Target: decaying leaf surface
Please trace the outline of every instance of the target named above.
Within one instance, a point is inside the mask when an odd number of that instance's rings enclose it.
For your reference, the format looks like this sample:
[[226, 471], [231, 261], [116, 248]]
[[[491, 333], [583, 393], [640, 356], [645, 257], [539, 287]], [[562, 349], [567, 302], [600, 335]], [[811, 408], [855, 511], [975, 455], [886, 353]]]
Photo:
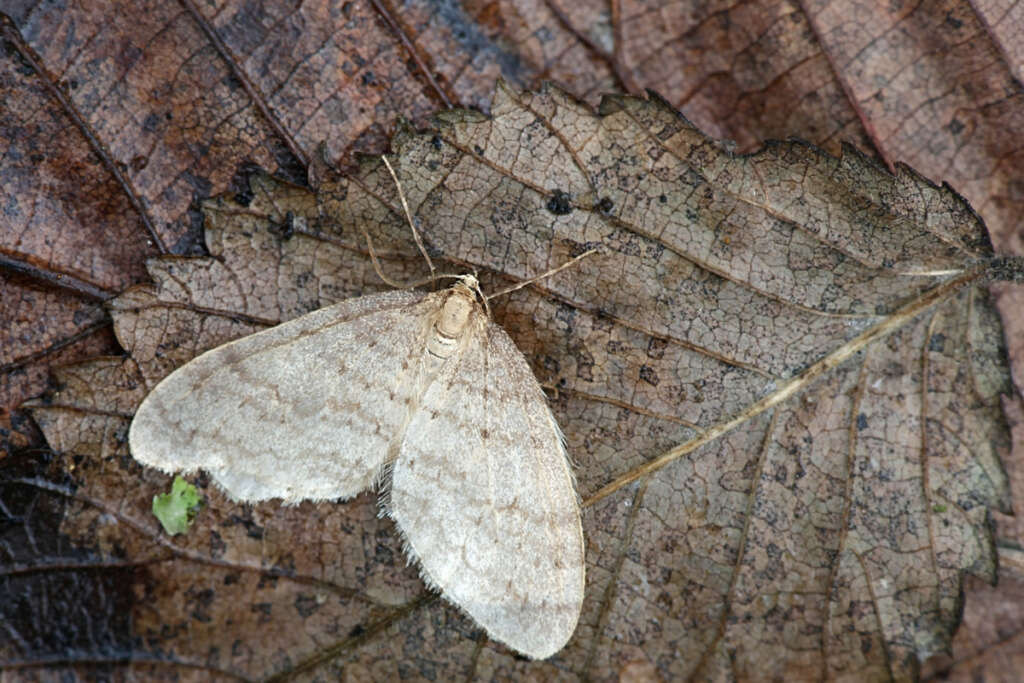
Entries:
[[[948, 181], [982, 214], [1001, 253], [1020, 253], [1024, 193], [1016, 170], [1024, 165], [1024, 92], [1020, 89], [1022, 9], [1002, 0], [870, 3], [761, 0], [751, 3], [664, 0], [437, 2], [431, 0], [285, 3], [279, 0], [164, 3], [59, 3], [7, 0], [3, 29], [22, 37], [3, 51], [21, 82], [0, 97], [0, 119], [12, 108], [54, 125], [5, 127], [2, 136], [18, 143], [0, 164], [1, 185], [17, 188], [21, 207], [53, 202], [50, 186], [70, 188], [35, 227], [49, 239], [28, 241], [37, 251], [12, 250], [4, 233], [1, 254], [34, 264], [45, 288], [84, 274], [68, 264], [118, 262], [120, 275], [141, 276], [149, 239], [176, 254], [199, 247], [201, 218], [194, 202], [231, 189], [235, 170], [246, 160], [297, 179], [321, 141], [334, 153], [381, 148], [398, 117], [419, 119], [440, 108], [486, 105], [497, 74], [524, 89], [551, 78], [594, 104], [603, 92], [657, 90], [705, 131], [736, 142], [740, 151], [756, 149], [764, 139], [798, 136], [836, 153], [845, 138], [887, 163], [907, 161], [929, 178]], [[47, 360], [87, 357], [101, 347], [114, 351], [106, 332], [87, 325], [65, 334], [77, 300], [45, 311], [54, 328], [35, 337], [0, 337], [0, 368], [7, 408], [43, 390]], [[1011, 324], [1024, 298], [1009, 290], [998, 301]], [[29, 420], [15, 414], [14, 445], [32, 442], [18, 432]], [[0, 411], [0, 436], [7, 447], [9, 419]], [[4, 281], [4, 295], [20, 298], [22, 288]], [[63, 227], [98, 238], [68, 240]], [[58, 292], [73, 299], [82, 294], [74, 288]], [[64, 144], [78, 148], [54, 154]]]
[[[100, 300], [145, 277], [144, 258], [159, 253], [148, 246], [130, 205], [106, 172], [99, 158], [83, 145], [83, 136], [67, 131], [71, 126], [68, 116], [52, 105], [46, 81], [3, 40], [4, 56], [0, 62], [0, 137], [4, 142], [0, 172], [0, 262], [4, 266], [0, 276], [0, 410], [0, 455], [31, 442], [29, 421], [10, 414], [17, 406], [45, 386], [48, 368], [38, 360], [47, 355], [69, 362], [84, 356], [117, 351]], [[0, 17], [0, 39], [6, 26]]]
[[[542, 272], [595, 245], [602, 254], [495, 303], [495, 315], [531, 361], [568, 439], [587, 509], [588, 583], [583, 618], [570, 646], [548, 663], [523, 662], [492, 644], [452, 608], [425, 598], [414, 572], [404, 567], [391, 527], [376, 518], [372, 495], [341, 505], [236, 506], [208, 486], [209, 510], [178, 546], [158, 539], [138, 479], [165, 487], [166, 479], [130, 461], [124, 438], [133, 407], [160, 378], [205, 349], [341, 299], [382, 288], [369, 263], [358, 225], [371, 231], [389, 277], [409, 281], [423, 274], [387, 172], [371, 160], [349, 179], [319, 169], [316, 193], [256, 174], [246, 195], [221, 198], [205, 206], [208, 258], [164, 258], [148, 263], [156, 286], [131, 289], [111, 304], [117, 333], [131, 357], [92, 362], [62, 371], [61, 391], [32, 410], [55, 450], [85, 454], [76, 475], [102, 503], [65, 517], [64, 532], [103, 539], [109, 526], [112, 553], [134, 558], [173, 556], [203, 568], [184, 583], [174, 564], [147, 563], [147, 608], [133, 614], [146, 653], [171, 652], [171, 662], [240, 675], [357, 672], [383, 677], [539, 674], [611, 677], [627, 662], [648, 663], [663, 677], [912, 677], [920, 659], [945, 648], [959, 614], [963, 574], [994, 580], [995, 563], [988, 511], [1009, 509], [1007, 482], [997, 456], [1010, 445], [999, 397], [1010, 389], [1001, 328], [984, 287], [991, 252], [982, 225], [962, 200], [900, 166], [894, 177], [850, 149], [837, 159], [799, 143], [774, 144], [754, 156], [733, 156], [658, 101], [606, 97], [598, 116], [555, 89], [523, 95], [499, 88], [489, 117], [459, 111], [443, 114], [433, 133], [403, 132], [394, 142], [398, 173], [430, 249], [457, 267], [479, 269], [486, 290]], [[123, 524], [140, 533], [125, 539]]]
[[[576, 4], [561, 0], [438, 3], [428, 0], [333, 3], [327, 0], [194, 3], [44, 3], [10, 0], [2, 8], [38, 58], [28, 64], [22, 49], [5, 41], [2, 57], [12, 62], [16, 86], [0, 97], [0, 119], [13, 107], [51, 125], [2, 131], [28, 156], [0, 156], [0, 187], [9, 188], [8, 166], [38, 170], [19, 206], [31, 209], [52, 202], [42, 188], [66, 186], [53, 218], [32, 227], [48, 236], [27, 242], [40, 251], [15, 253], [15, 261], [37, 267], [25, 280], [10, 278], [8, 215], [0, 216], [1, 319], [0, 332], [0, 397], [8, 408], [45, 389], [48, 367], [119, 350], [92, 303], [118, 290], [68, 264], [113, 263], [138, 278], [154, 232], [176, 253], [197, 247], [202, 225], [197, 199], [239, 189], [233, 175], [246, 159], [296, 179], [325, 136], [333, 151], [382, 143], [396, 116], [413, 117], [451, 104], [486, 106], [496, 72], [521, 87], [536, 87], [542, 78], [554, 79], [594, 103], [602, 92], [657, 90], [705, 131], [737, 141], [739, 151], [756, 149], [764, 138], [802, 137], [836, 153], [845, 138], [887, 163], [909, 159], [927, 178], [949, 181], [982, 214], [999, 253], [1021, 253], [1024, 195], [1017, 170], [1023, 165], [1024, 95], [1020, 87], [1020, 6], [997, 0], [844, 4], [765, 0], [752, 3], [631, 0]], [[1015, 601], [1005, 580], [998, 589], [981, 592], [969, 582], [965, 627], [959, 630], [953, 657], [938, 665], [944, 676], [962, 667], [973, 676], [1012, 677], [1020, 667], [999, 668], [1020, 648], [1020, 618], [989, 622]], [[78, 565], [62, 555], [43, 554], [16, 575], [48, 579], [51, 565], [67, 566], [79, 583], [66, 595], [86, 595], [82, 581], [123, 588], [128, 582], [107, 577], [121, 565]], [[1021, 358], [1021, 287], [994, 287], [1014, 357]], [[0, 417], [0, 449], [42, 442], [26, 412]], [[98, 624], [75, 621], [87, 609], [68, 603], [42, 621], [66, 614], [65, 628], [92, 634]], [[1019, 547], [1022, 526], [1013, 518], [996, 513], [1001, 547]], [[75, 475], [80, 458], [53, 459], [50, 476]], [[58, 228], [65, 224], [97, 238], [67, 240]], [[631, 671], [645, 670], [640, 658], [623, 655]], [[51, 91], [41, 99], [31, 94], [41, 80]], [[93, 548], [95, 539], [89, 531], [75, 540]], [[21, 496], [23, 485], [12, 485], [2, 495]], [[67, 145], [71, 152], [55, 160], [54, 149]], [[1009, 468], [1021, 461], [1019, 443]], [[106, 181], [82, 180], [83, 171]], [[133, 236], [121, 224], [138, 226]], [[288, 109], [300, 102], [301, 116]]]

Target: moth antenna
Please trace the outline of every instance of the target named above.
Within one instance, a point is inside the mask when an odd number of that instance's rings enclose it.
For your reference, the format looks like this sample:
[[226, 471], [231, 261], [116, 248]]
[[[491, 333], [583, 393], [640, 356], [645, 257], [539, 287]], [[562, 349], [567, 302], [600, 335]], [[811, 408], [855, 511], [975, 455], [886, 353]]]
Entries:
[[435, 276], [435, 268], [416, 227], [400, 182], [396, 173], [385, 155], [380, 155], [383, 161], [394, 181], [397, 189], [398, 194], [415, 242], [420, 252], [423, 256], [429, 268], [431, 275], [431, 280], [436, 280]]
[[463, 275], [452, 273], [443, 273], [425, 278], [414, 282], [406, 286], [406, 288], [415, 288], [430, 283], [445, 279], [459, 279], [465, 276]]
[[[476, 293], [483, 305], [488, 320], [491, 320], [491, 310], [488, 301], [488, 297], [484, 295], [480, 287], [477, 277], [478, 273], [474, 270], [472, 277], [472, 288]], [[463, 282], [469, 282], [469, 276], [463, 276]]]
[[598, 252], [598, 248], [592, 248], [557, 267], [534, 277], [507, 288], [483, 297], [485, 302], [498, 296], [504, 295], [518, 290], [538, 281], [549, 277], [573, 265], [584, 258]]
[[384, 274], [373, 246], [371, 237], [364, 226], [361, 223], [359, 226], [365, 238], [372, 264], [377, 275], [388, 285], [397, 289], [406, 289], [407, 287], [400, 283], [393, 281]]

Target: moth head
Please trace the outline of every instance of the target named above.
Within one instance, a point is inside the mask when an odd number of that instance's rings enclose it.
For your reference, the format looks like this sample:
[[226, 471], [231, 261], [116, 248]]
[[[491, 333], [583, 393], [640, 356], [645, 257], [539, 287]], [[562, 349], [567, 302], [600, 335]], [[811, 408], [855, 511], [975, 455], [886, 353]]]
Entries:
[[459, 284], [463, 286], [471, 292], [482, 297], [482, 294], [479, 286], [479, 282], [475, 274], [465, 274], [457, 277]]
[[475, 302], [481, 304], [488, 318], [490, 318], [490, 309], [488, 303], [489, 297], [484, 295], [480, 287], [480, 285], [475, 273], [471, 274], [465, 274], [457, 277], [458, 281], [454, 289], [460, 289], [470, 295], [470, 298]]

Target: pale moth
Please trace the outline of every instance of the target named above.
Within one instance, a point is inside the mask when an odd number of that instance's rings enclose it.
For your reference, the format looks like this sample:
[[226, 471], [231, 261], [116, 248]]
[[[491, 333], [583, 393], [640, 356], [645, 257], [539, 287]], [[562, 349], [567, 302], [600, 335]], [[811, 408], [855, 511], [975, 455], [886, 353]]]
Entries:
[[[285, 501], [348, 499], [380, 482], [382, 509], [402, 532], [407, 556], [418, 564], [423, 580], [472, 617], [494, 639], [534, 659], [547, 658], [563, 647], [576, 628], [584, 593], [584, 547], [578, 499], [564, 441], [537, 379], [507, 333], [491, 320], [487, 298], [482, 295], [474, 275], [462, 275], [451, 288], [439, 292], [395, 291], [350, 299], [208, 351], [171, 373], [150, 392], [137, 410], [129, 431], [130, 452], [141, 462], [167, 472], [206, 470], [234, 500], [252, 502], [275, 498]], [[422, 254], [430, 261], [413, 226]]]

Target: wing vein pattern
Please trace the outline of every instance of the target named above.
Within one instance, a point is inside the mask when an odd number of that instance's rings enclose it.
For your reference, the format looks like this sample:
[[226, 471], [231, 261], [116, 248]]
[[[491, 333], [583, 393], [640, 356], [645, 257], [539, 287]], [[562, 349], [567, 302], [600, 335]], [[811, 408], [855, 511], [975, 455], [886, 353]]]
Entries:
[[583, 595], [583, 538], [574, 483], [561, 436], [542, 391], [526, 361], [502, 328], [484, 319], [468, 331], [459, 352], [443, 365], [423, 396], [422, 408], [413, 415], [392, 472], [389, 512], [404, 534], [411, 555], [418, 558], [424, 578], [481, 624], [492, 637], [536, 658], [546, 658], [561, 648], [575, 630]]
[[370, 487], [387, 457], [390, 442], [404, 425], [416, 383], [408, 380], [409, 358], [421, 348], [436, 304], [420, 292], [397, 291], [347, 300], [206, 352], [169, 375], [149, 395], [135, 414], [129, 437], [134, 458], [168, 472], [206, 469], [234, 499], [252, 501], [279, 497], [288, 502], [349, 498]]

